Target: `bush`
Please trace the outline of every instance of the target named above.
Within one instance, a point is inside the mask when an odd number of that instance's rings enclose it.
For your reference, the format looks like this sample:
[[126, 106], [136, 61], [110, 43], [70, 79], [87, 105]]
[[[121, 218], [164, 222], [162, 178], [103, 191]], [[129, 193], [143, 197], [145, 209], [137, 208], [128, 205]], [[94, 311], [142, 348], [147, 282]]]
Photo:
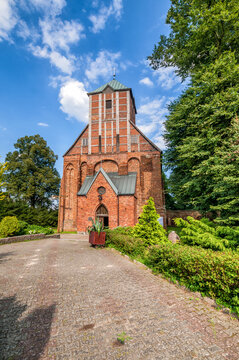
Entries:
[[47, 235], [55, 233], [54, 232], [54, 230], [52, 228], [39, 226], [37, 225], [28, 225], [27, 228], [24, 229], [24, 234], [43, 234]]
[[239, 315], [239, 254], [231, 252], [214, 252], [213, 250], [177, 244], [165, 243], [148, 247], [142, 239], [137, 239], [130, 236], [119, 233], [118, 228], [114, 230], [106, 230], [106, 246], [111, 246], [123, 253], [128, 255], [133, 258], [141, 258], [146, 265], [154, 269], [155, 273], [161, 273], [174, 281], [178, 281], [182, 285], [184, 285], [193, 291], [198, 291], [207, 296], [217, 299], [218, 302], [230, 308]]
[[[206, 249], [211, 249], [215, 251], [223, 251], [227, 249], [227, 248], [236, 249], [237, 245], [237, 241], [231, 241], [233, 235], [227, 238], [225, 237], [223, 238], [219, 235], [226, 234], [234, 234], [236, 231], [231, 230], [231, 233], [229, 230], [230, 228], [228, 226], [228, 233], [226, 232], [225, 227], [213, 227], [211, 222], [202, 221], [196, 220], [188, 215], [187, 221], [180, 218], [174, 220], [177, 226], [181, 227], [180, 236], [180, 243], [195, 246], [199, 246]], [[222, 228], [224, 228], [224, 233], [222, 229]]]
[[107, 229], [109, 230], [106, 230], [106, 246], [112, 246], [121, 252], [125, 254], [131, 255], [132, 257], [143, 256], [143, 255], [145, 248], [145, 244], [143, 240], [132, 237], [131, 236], [122, 234], [118, 232], [118, 229], [112, 230]]
[[128, 235], [133, 237], [133, 227], [127, 226], [129, 227], [118, 227], [113, 230], [114, 232], [119, 234]]
[[132, 233], [134, 237], [143, 239], [146, 245], [150, 245], [157, 244], [168, 241], [166, 234], [166, 232], [160, 224], [159, 225], [158, 219], [160, 216], [156, 211], [154, 201], [152, 197], [150, 197], [147, 204], [143, 206], [143, 211], [140, 216], [139, 221], [134, 227]]
[[16, 235], [24, 235], [25, 233], [25, 231], [28, 226], [27, 222], [20, 220], [19, 221], [19, 230]]
[[239, 315], [239, 254], [217, 252], [189, 246], [175, 245], [169, 243], [151, 247], [147, 255], [146, 264], [154, 269], [155, 272], [162, 273], [166, 276], [174, 280], [178, 280], [180, 284], [187, 286], [191, 291], [198, 291], [207, 296], [218, 299], [218, 302], [233, 309]]
[[7, 237], [12, 236], [18, 233], [20, 229], [19, 223], [17, 218], [13, 216], [13, 217], [8, 216], [3, 218], [0, 224], [0, 237]]

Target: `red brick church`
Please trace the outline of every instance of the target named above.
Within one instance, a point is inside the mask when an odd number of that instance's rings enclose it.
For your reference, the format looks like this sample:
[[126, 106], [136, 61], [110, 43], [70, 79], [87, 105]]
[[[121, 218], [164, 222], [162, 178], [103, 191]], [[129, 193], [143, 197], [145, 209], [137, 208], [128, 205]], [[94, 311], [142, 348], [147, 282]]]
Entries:
[[89, 123], [64, 155], [64, 167], [60, 193], [58, 231], [72, 231], [84, 232], [91, 223], [91, 219], [100, 218], [106, 226], [113, 228], [119, 226], [131, 226], [135, 225], [141, 212], [142, 207], [151, 195], [154, 199], [157, 211], [165, 219], [165, 209], [162, 178], [161, 173], [161, 150], [137, 128], [135, 116], [137, 114], [134, 96], [131, 89], [123, 85], [118, 81], [114, 79], [89, 94]]

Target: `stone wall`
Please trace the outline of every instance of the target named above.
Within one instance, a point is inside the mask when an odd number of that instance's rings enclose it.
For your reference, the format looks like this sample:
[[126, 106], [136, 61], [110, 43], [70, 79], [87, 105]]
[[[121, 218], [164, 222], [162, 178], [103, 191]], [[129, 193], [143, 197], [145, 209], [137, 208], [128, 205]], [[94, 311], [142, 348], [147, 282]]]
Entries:
[[186, 219], [187, 216], [190, 216], [198, 220], [201, 218], [202, 218], [202, 216], [200, 212], [196, 210], [167, 210], [166, 212], [167, 226], [175, 226], [173, 219], [176, 218], [181, 218]]
[[28, 240], [46, 239], [49, 238], [60, 238], [60, 234], [53, 234], [49, 235], [41, 234], [33, 234], [29, 235], [26, 235], [16, 236], [5, 238], [1, 238], [0, 240], [0, 244], [8, 244], [18, 242], [22, 242]]

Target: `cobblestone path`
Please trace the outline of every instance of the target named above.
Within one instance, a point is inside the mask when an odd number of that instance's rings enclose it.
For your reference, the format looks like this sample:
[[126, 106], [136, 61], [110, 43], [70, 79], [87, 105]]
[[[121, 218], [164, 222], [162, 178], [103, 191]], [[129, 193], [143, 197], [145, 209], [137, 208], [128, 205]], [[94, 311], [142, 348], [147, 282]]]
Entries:
[[[220, 312], [194, 294], [177, 287], [124, 257], [109, 249], [91, 249], [86, 241], [50, 239], [0, 246], [0, 288], [1, 292], [0, 309], [0, 341], [1, 345], [0, 358], [9, 360], [22, 359], [30, 360], [43, 359], [68, 359], [73, 360], [92, 359], [160, 359], [164, 360], [221, 359], [239, 360], [239, 331], [238, 320]], [[130, 338], [122, 346], [116, 341], [117, 335], [124, 331]]]

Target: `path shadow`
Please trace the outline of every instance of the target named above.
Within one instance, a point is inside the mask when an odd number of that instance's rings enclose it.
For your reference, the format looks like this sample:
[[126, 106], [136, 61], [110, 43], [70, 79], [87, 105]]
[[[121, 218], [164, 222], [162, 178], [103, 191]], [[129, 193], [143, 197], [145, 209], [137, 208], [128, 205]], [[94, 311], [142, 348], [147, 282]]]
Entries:
[[16, 296], [7, 297], [0, 300], [0, 360], [38, 360], [43, 352], [49, 340], [52, 321], [56, 306], [55, 304], [48, 307], [44, 307], [33, 310], [28, 316], [21, 320], [19, 319], [28, 306], [17, 301]]
[[0, 253], [0, 264], [8, 260], [10, 260], [5, 258], [14, 254], [14, 252], [7, 252], [5, 253]]

